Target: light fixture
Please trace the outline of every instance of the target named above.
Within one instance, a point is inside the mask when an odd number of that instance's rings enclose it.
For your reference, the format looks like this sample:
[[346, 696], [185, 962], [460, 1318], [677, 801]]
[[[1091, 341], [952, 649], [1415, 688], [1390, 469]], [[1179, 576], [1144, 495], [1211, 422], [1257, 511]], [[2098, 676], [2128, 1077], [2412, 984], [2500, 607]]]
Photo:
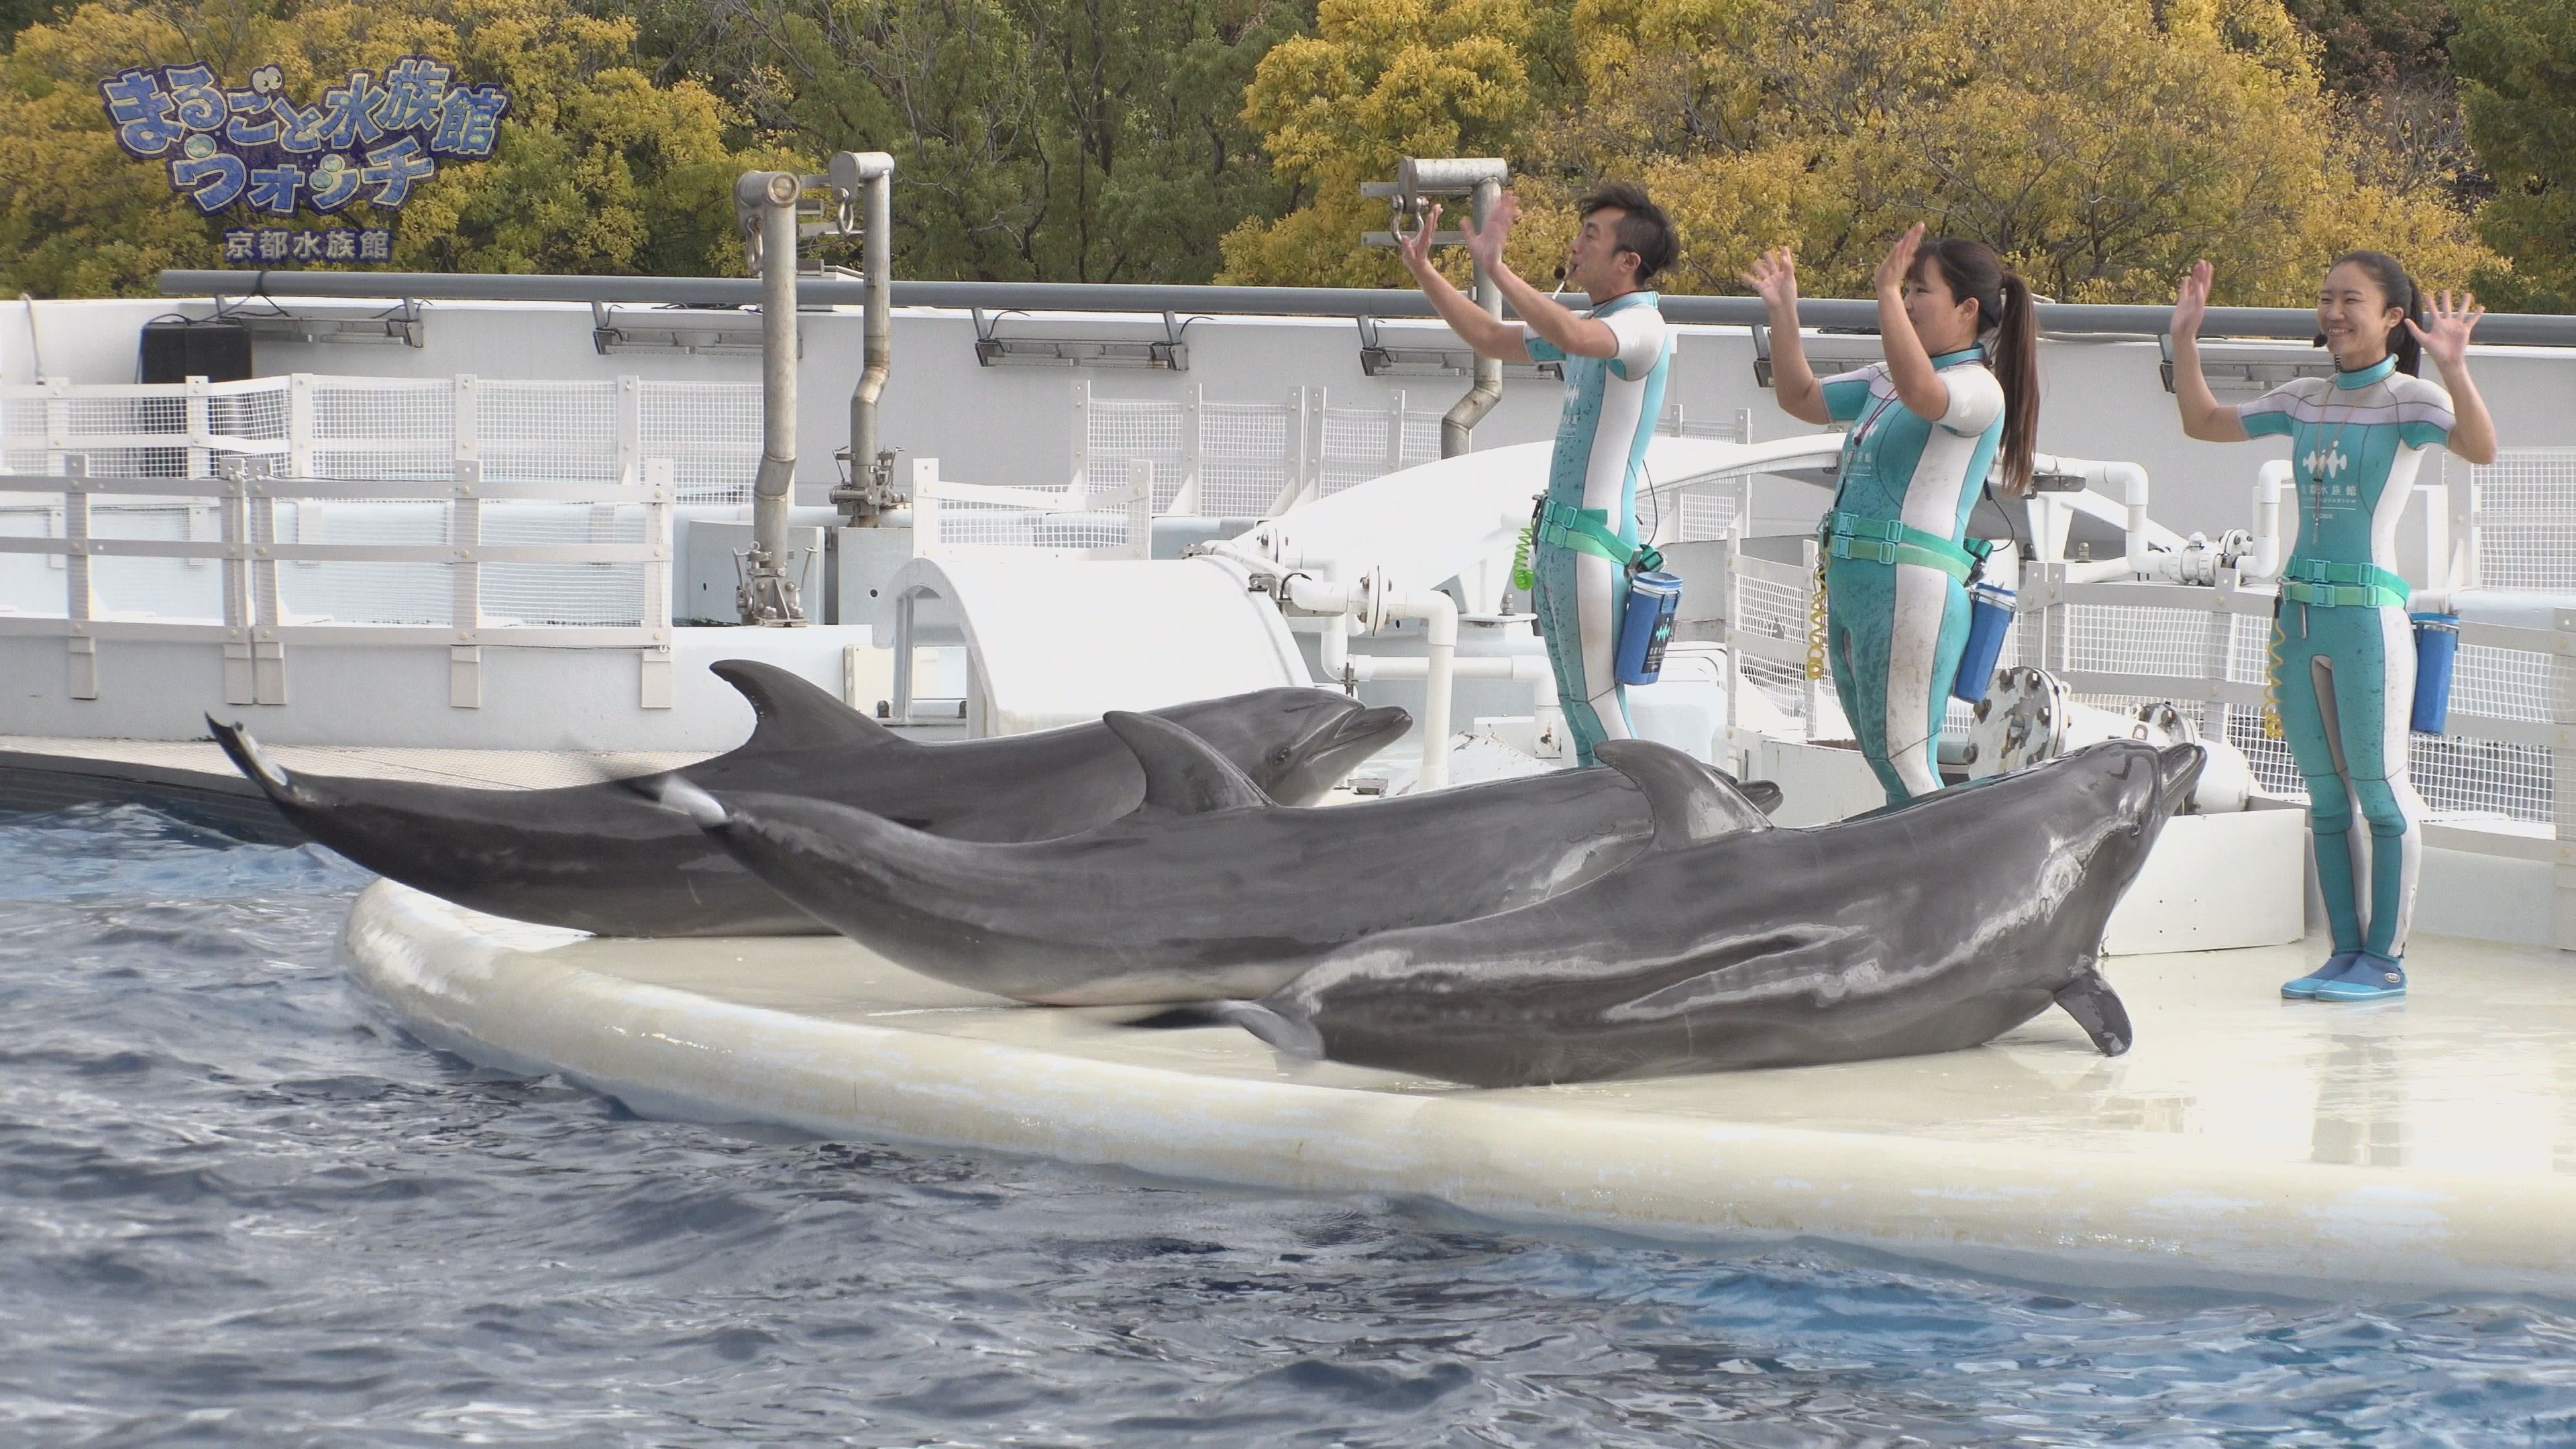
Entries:
[[[2332, 377], [2338, 369], [2330, 354], [2318, 349], [2287, 344], [2202, 342], [2198, 346], [2203, 373], [2213, 392], [2255, 396], [2296, 377]], [[2175, 376], [2171, 336], [2159, 337], [2163, 389], [2172, 394]]]
[[[1819, 340], [1817, 348], [1808, 350], [1807, 360], [1814, 375], [1821, 378], [1869, 366], [1884, 360], [1880, 350], [1859, 351], [1842, 335], [1829, 343]], [[1770, 327], [1755, 324], [1751, 329], [1755, 351], [1754, 370], [1757, 386], [1768, 390], [1774, 386]], [[1874, 343], [1876, 334], [1849, 334], [1849, 336], [1869, 336]], [[1825, 335], [1834, 335], [1834, 329], [1825, 329]]]
[[1059, 337], [1001, 337], [997, 331], [999, 320], [1010, 312], [988, 315], [979, 307], [971, 311], [976, 332], [975, 351], [980, 366], [1106, 367], [1188, 371], [1188, 351], [1182, 335], [1187, 324], [1168, 311], [1162, 314], [1165, 336], [1160, 339]]
[[[756, 314], [735, 309], [659, 308], [622, 310], [594, 301], [590, 305], [594, 320], [593, 339], [597, 354], [662, 354], [759, 356], [763, 347], [762, 326]], [[799, 356], [803, 350], [803, 332], [798, 333]]]
[[[357, 317], [328, 314], [305, 314], [288, 311], [267, 297], [231, 299], [217, 296], [213, 320], [241, 323], [253, 340], [285, 341], [324, 344], [399, 345], [423, 348], [424, 319], [417, 301], [402, 299], [394, 309]], [[253, 300], [267, 305], [261, 310], [251, 310], [248, 305]]]
[[[1365, 376], [1472, 376], [1476, 357], [1470, 349], [1460, 348], [1388, 346], [1378, 329], [1378, 319], [1362, 315], [1356, 319], [1360, 336], [1360, 361]], [[1562, 381], [1563, 365], [1553, 362], [1503, 363], [1504, 377], [1539, 378]]]

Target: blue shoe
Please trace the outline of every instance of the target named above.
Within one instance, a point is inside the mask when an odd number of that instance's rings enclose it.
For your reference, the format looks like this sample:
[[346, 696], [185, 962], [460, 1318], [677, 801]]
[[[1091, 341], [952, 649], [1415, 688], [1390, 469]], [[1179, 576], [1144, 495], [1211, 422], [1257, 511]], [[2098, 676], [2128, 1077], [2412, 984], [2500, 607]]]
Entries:
[[2364, 952], [2359, 954], [2344, 975], [2317, 985], [2315, 996], [2319, 1001], [2363, 1002], [2393, 999], [2406, 995], [2406, 977], [2400, 961]]
[[2309, 975], [2284, 983], [2281, 988], [2281, 995], [2286, 999], [2310, 999], [2316, 997], [2321, 986], [2328, 981], [2339, 978], [2363, 953], [2356, 951], [2334, 954], [2322, 965]]

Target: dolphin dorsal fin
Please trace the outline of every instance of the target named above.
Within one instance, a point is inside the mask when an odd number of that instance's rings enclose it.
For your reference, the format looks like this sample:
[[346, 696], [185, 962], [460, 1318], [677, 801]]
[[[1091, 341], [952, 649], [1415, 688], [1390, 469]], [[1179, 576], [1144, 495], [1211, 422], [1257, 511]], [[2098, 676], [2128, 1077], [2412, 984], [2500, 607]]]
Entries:
[[909, 748], [912, 744], [804, 678], [777, 666], [754, 660], [730, 659], [714, 662], [709, 669], [740, 692], [753, 707], [757, 717], [753, 734], [735, 753], [778, 753], [820, 748], [850, 749]]
[[1145, 776], [1143, 807], [1187, 815], [1228, 809], [1265, 807], [1274, 803], [1248, 775], [1189, 730], [1154, 715], [1113, 710], [1104, 715], [1104, 723], [1132, 750]]
[[1671, 850], [1697, 845], [1732, 834], [1773, 829], [1763, 809], [1750, 800], [1724, 776], [1678, 750], [1641, 740], [1607, 741], [1595, 747], [1598, 760], [1624, 774], [1645, 795], [1656, 827], [1652, 849]]

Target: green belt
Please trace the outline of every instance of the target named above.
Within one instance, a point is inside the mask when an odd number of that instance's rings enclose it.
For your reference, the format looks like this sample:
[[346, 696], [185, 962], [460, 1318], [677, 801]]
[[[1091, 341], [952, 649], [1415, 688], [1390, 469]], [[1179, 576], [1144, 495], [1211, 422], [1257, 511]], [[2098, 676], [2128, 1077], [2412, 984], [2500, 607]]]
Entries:
[[1861, 559], [1888, 564], [1911, 563], [1936, 569], [1959, 581], [1965, 582], [1975, 567], [1992, 551], [1993, 543], [1982, 539], [1968, 539], [1964, 545], [1893, 520], [1878, 519], [1841, 511], [1828, 511], [1819, 527], [1819, 543], [1832, 558]]
[[1661, 568], [1663, 560], [1659, 552], [1645, 545], [1630, 545], [1608, 526], [1607, 510], [1566, 508], [1548, 500], [1541, 505], [1535, 528], [1536, 541], [1550, 546], [1589, 553], [1620, 566], [1643, 572]]
[[2285, 567], [2279, 595], [2283, 601], [2319, 607], [2406, 607], [2412, 586], [2398, 574], [2368, 564], [2343, 564], [2314, 559], [2292, 558]]

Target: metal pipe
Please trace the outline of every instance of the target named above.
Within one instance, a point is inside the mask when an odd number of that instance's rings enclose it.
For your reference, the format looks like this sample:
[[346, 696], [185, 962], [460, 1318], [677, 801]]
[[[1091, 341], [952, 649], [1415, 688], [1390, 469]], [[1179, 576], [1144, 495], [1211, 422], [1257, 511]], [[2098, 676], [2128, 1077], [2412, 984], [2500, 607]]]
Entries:
[[738, 603], [746, 624], [783, 624], [804, 622], [795, 589], [786, 574], [787, 524], [797, 460], [798, 357], [796, 256], [798, 237], [796, 203], [803, 184], [797, 175], [781, 172], [751, 172], [737, 182], [739, 208], [756, 208], [763, 340], [763, 453], [753, 485], [753, 545], [746, 558]]
[[[1502, 399], [1502, 362], [1479, 352], [1475, 357], [1471, 387], [1443, 416], [1441, 424], [1441, 457], [1463, 456], [1472, 450], [1472, 430]], [[1475, 267], [1473, 297], [1489, 316], [1498, 320], [1503, 316], [1503, 300], [1499, 284], [1480, 264]], [[1499, 178], [1488, 176], [1475, 182], [1469, 214], [1481, 232], [1501, 191]]]
[[895, 161], [887, 152], [842, 152], [832, 159], [829, 178], [836, 189], [864, 194], [862, 269], [869, 285], [864, 302], [862, 372], [851, 398], [847, 494], [834, 498], [851, 522], [873, 526], [890, 502], [890, 458], [882, 460], [877, 411], [891, 367], [891, 230], [890, 181]]
[[[748, 279], [714, 278], [170, 269], [158, 275], [163, 295], [392, 300], [619, 302], [731, 307], [757, 304], [760, 284]], [[1325, 317], [1426, 318], [1436, 315], [1419, 292], [1391, 289], [1003, 282], [897, 281], [891, 285], [891, 305], [955, 310]], [[2156, 337], [2168, 332], [2169, 306], [2042, 303], [2037, 314], [2044, 336]], [[2315, 333], [2315, 315], [2309, 308], [2210, 308], [2201, 336], [2308, 341]], [[2478, 323], [2480, 344], [2576, 347], [2576, 315], [2490, 313]], [[1756, 297], [1665, 295], [1658, 309], [1673, 323], [1748, 327], [1765, 324], [1764, 304]], [[1875, 331], [1878, 313], [1872, 300], [1801, 299], [1800, 318], [1809, 326]], [[807, 283], [800, 296], [815, 305], [864, 305], [868, 281], [830, 280]]]

